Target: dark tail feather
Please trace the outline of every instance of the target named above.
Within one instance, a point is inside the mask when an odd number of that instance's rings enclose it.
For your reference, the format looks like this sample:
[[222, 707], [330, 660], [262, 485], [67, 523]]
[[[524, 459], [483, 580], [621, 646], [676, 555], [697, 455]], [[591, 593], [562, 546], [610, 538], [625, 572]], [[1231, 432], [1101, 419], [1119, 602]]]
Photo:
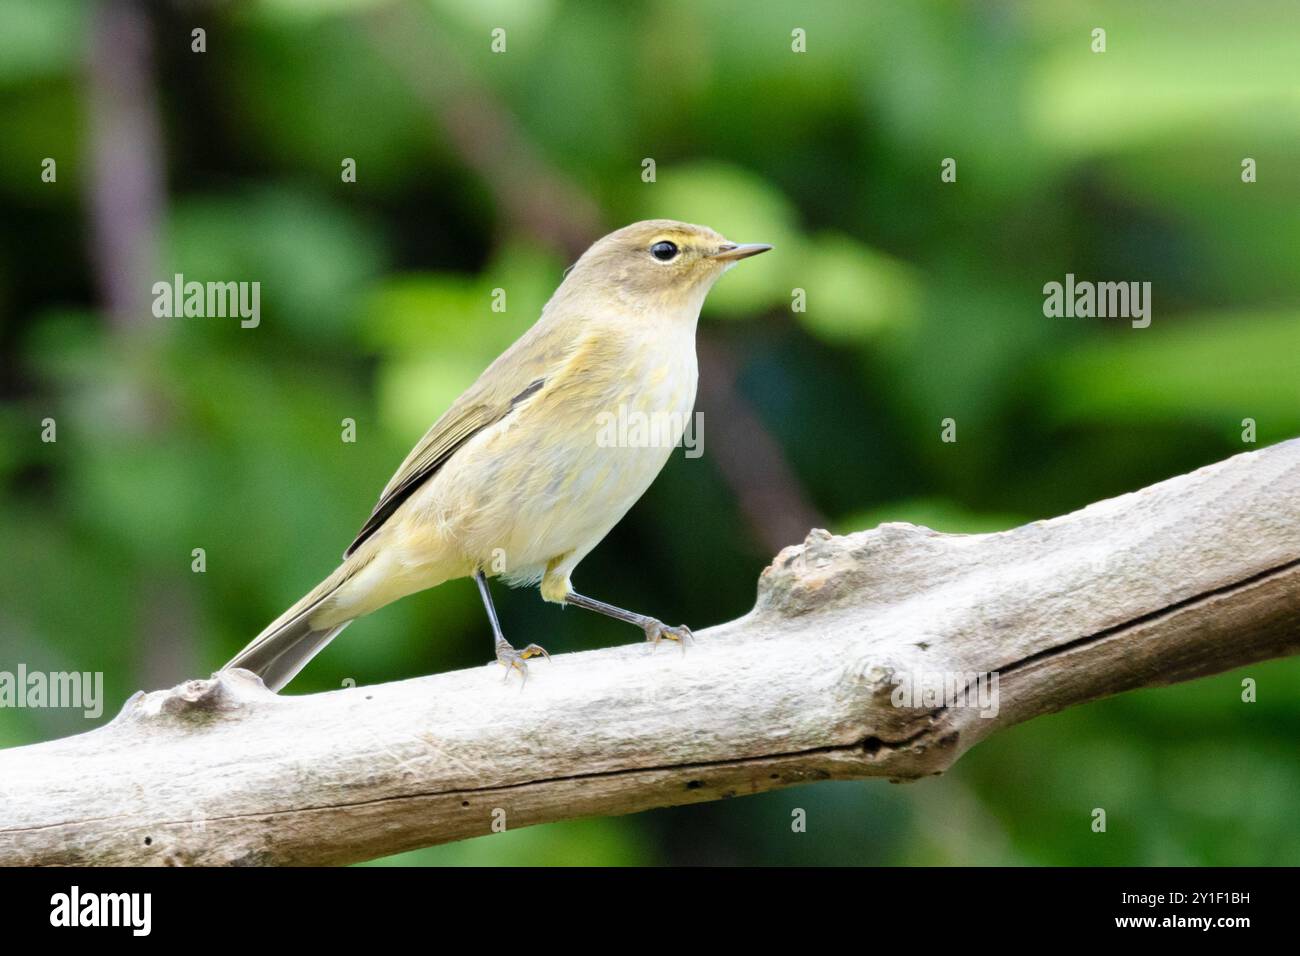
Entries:
[[224, 669], [243, 668], [258, 674], [269, 689], [279, 691], [350, 622], [346, 622], [326, 630], [312, 630], [305, 622], [300, 625], [287, 627], [248, 647], [225, 665]]
[[351, 621], [347, 621], [327, 628], [313, 628], [308, 621], [346, 578], [342, 567], [290, 608], [225, 665], [222, 669], [243, 668], [258, 674], [269, 689], [279, 691]]

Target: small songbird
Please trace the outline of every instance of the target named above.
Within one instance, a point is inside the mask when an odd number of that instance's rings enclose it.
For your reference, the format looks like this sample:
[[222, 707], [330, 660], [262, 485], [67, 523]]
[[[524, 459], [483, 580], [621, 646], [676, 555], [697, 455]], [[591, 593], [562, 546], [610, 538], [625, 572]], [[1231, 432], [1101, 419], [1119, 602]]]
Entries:
[[[431, 427], [392, 477], [337, 569], [277, 619], [225, 666], [253, 670], [274, 691], [284, 686], [348, 623], [407, 595], [462, 576], [475, 578], [495, 640], [496, 661], [527, 679], [527, 658], [547, 653], [535, 643], [517, 651], [503, 636], [491, 598], [487, 577], [500, 577], [512, 586], [539, 584], [543, 600], [589, 609], [638, 626], [649, 641], [689, 639], [691, 631], [575, 593], [569, 575], [646, 491], [680, 440], [694, 403], [697, 383], [695, 331], [704, 297], [717, 279], [740, 260], [771, 249], [765, 244], [735, 244], [709, 228], [668, 220], [650, 220], [631, 224], [595, 242], [569, 271], [533, 326], [496, 359]], [[664, 428], [647, 432], [657, 440], [610, 442], [606, 424], [618, 415], [663, 422]]]

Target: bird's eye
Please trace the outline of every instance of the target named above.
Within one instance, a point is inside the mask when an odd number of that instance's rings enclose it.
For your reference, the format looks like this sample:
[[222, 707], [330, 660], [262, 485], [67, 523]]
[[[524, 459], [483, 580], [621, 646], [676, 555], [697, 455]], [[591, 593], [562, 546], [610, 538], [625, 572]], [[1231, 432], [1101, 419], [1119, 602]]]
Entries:
[[673, 243], [669, 241], [661, 241], [652, 245], [650, 249], [651, 254], [657, 259], [665, 262], [674, 258], [678, 253], [678, 247]]

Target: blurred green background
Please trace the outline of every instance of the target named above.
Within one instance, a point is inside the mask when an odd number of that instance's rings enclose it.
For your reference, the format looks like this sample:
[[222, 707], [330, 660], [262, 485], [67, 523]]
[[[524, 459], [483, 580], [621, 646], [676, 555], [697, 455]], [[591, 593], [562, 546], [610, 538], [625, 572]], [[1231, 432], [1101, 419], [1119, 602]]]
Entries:
[[[647, 495], [574, 577], [585, 592], [701, 628], [748, 611], [761, 568], [815, 523], [843, 532], [901, 519], [952, 532], [996, 530], [1063, 512], [1300, 433], [1300, 26], [1291, 3], [600, 3], [476, 0], [133, 4], [0, 0], [0, 669], [105, 671], [108, 721], [129, 694], [208, 674], [332, 568], [397, 464], [432, 420], [536, 315], [568, 263], [603, 231], [648, 216], [707, 223], [735, 240], [773, 242], [777, 251], [727, 276], [708, 299], [700, 329], [704, 457], [675, 456]], [[1286, 661], [1094, 704], [1018, 727], [975, 749], [946, 777], [911, 785], [829, 783], [735, 801], [533, 828], [399, 856], [396, 863], [1295, 864], [1300, 861], [1300, 661]], [[484, 664], [491, 642], [473, 584], [464, 580], [407, 599], [355, 624], [291, 686], [298, 694]], [[542, 604], [534, 591], [496, 592], [506, 633], [560, 652], [634, 640], [622, 625]], [[1070, 272], [1082, 279], [1152, 281], [1153, 323], [1043, 317], [1043, 285]], [[261, 326], [217, 318], [153, 318], [149, 288], [181, 271], [188, 279], [261, 281]], [[71, 711], [0, 710], [0, 746], [16, 745], [88, 729]], [[1242, 676], [1259, 680], [1259, 703], [1240, 703]], [[1109, 833], [1091, 833], [1091, 808], [1108, 808]], [[808, 811], [808, 833], [791, 833], [791, 809]], [[1257, 421], [1258, 445], [1242, 444], [1242, 419]], [[940, 182], [943, 158], [957, 159], [957, 182]], [[958, 442], [938, 440], [946, 417], [957, 420]], [[1257, 160], [1258, 182], [1241, 182], [1243, 158]], [[39, 440], [44, 418], [57, 420], [57, 443]], [[491, 311], [492, 289], [507, 289], [508, 311]], [[1107, 30], [1107, 52], [1092, 52], [1092, 28]], [[806, 289], [807, 311], [791, 311], [792, 289]], [[793, 29], [806, 30], [807, 53], [791, 51]], [[191, 572], [192, 549], [206, 550], [206, 572]], [[343, 419], [356, 420], [356, 443], [340, 440]], [[206, 53], [191, 50], [194, 27], [206, 29]], [[57, 181], [41, 181], [44, 159], [56, 159]], [[344, 159], [356, 160], [356, 183], [341, 181]]]

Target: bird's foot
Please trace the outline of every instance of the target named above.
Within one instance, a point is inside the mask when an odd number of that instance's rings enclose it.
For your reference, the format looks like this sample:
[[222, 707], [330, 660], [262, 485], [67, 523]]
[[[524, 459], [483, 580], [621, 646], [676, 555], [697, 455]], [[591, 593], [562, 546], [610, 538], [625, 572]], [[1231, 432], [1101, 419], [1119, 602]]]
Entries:
[[509, 644], [500, 640], [496, 645], [496, 659], [503, 667], [507, 668], [505, 678], [508, 679], [512, 671], [520, 671], [522, 683], [526, 683], [528, 671], [527, 658], [541, 656], [549, 660], [549, 655], [545, 649], [536, 644], [530, 644], [521, 650], [517, 650]]
[[680, 643], [684, 652], [688, 642], [694, 642], [694, 636], [690, 628], [684, 625], [674, 626], [666, 625], [656, 619], [651, 619], [644, 627], [646, 641], [656, 646], [663, 640], [675, 641]]

